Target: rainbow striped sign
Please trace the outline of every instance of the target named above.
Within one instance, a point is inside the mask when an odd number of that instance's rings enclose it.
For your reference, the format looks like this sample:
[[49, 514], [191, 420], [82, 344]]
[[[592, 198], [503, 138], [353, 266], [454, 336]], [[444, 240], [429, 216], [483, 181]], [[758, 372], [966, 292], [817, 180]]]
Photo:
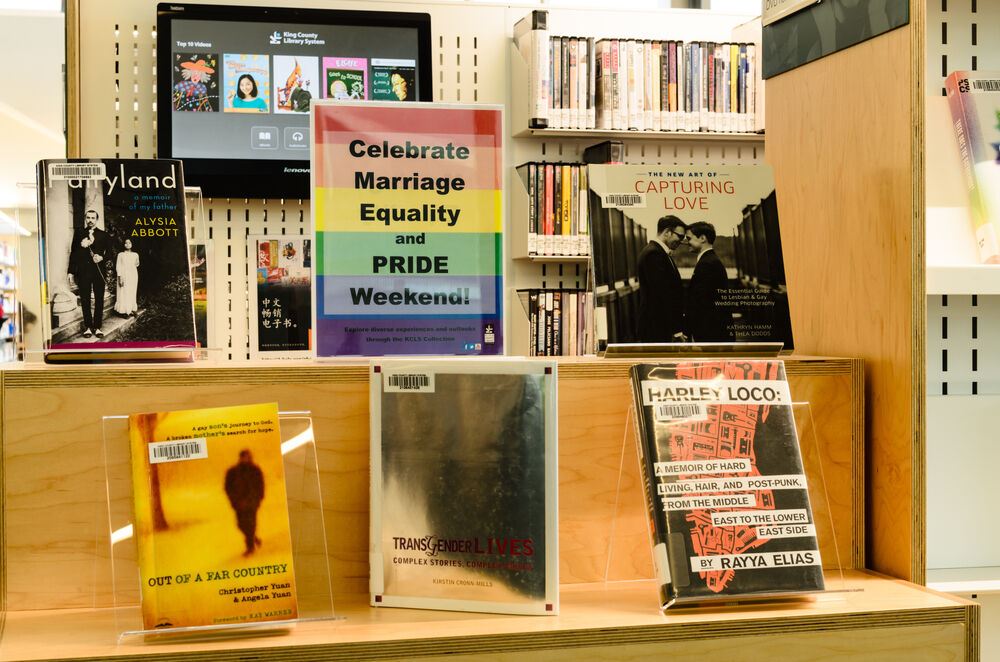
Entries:
[[354, 102], [315, 100], [312, 112], [312, 211], [316, 243], [315, 328], [317, 356], [442, 355], [502, 355], [502, 111], [499, 106]]

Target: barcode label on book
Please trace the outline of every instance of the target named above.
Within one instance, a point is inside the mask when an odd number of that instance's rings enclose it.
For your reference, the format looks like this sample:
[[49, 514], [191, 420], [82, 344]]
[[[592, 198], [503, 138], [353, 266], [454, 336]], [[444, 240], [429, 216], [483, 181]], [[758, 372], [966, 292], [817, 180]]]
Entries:
[[646, 198], [644, 194], [630, 193], [607, 193], [602, 196], [602, 206], [605, 208], [611, 207], [642, 208], [646, 208]]
[[49, 164], [49, 180], [103, 180], [106, 176], [105, 163], [55, 163]]
[[384, 392], [415, 392], [430, 393], [434, 392], [434, 375], [430, 373], [387, 373], [384, 377]]
[[973, 89], [994, 92], [1000, 91], [1000, 80], [973, 80]]
[[150, 443], [148, 447], [150, 464], [207, 458], [207, 442], [205, 438], [192, 438], [189, 439]]
[[693, 420], [707, 420], [707, 408], [704, 404], [696, 403], [689, 404], [670, 404], [656, 405], [654, 408], [656, 419], [658, 421]]

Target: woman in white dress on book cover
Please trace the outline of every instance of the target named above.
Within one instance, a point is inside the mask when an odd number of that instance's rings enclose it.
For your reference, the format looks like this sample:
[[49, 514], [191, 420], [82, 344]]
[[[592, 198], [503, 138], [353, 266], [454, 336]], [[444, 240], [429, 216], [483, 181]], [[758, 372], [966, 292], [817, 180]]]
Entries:
[[117, 313], [123, 316], [135, 316], [137, 309], [136, 295], [137, 289], [139, 257], [132, 249], [132, 242], [126, 238], [124, 245], [124, 250], [118, 254], [116, 264], [117, 284], [116, 299], [114, 308]]

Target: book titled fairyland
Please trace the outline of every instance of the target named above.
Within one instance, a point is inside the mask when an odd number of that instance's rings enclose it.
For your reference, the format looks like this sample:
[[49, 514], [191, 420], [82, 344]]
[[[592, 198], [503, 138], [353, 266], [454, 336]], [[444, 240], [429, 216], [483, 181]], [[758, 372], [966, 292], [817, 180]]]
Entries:
[[144, 359], [155, 360], [189, 360], [196, 341], [185, 215], [184, 188], [181, 161], [165, 159], [61, 159], [40, 161], [37, 168], [40, 226], [39, 235], [46, 359], [50, 362]]
[[137, 543], [143, 625], [146, 630], [232, 625], [295, 619], [298, 613], [277, 407], [276, 403], [130, 415], [129, 420], [135, 539]]

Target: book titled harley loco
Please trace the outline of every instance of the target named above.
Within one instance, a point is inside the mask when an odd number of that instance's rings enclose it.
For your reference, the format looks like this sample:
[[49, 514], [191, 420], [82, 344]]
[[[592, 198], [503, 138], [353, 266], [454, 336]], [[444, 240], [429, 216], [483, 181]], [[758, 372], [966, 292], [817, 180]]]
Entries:
[[293, 619], [298, 616], [277, 404], [265, 404], [130, 415], [129, 420], [135, 538], [137, 546], [143, 623], [145, 630], [228, 625]]
[[40, 161], [37, 168], [40, 227], [39, 236], [46, 360], [51, 362], [143, 359], [160, 360], [189, 360], [196, 341], [192, 287], [189, 261], [182, 167], [179, 160], [155, 159], [55, 159]]
[[538, 615], [558, 614], [556, 363], [533, 360], [383, 360], [372, 361], [370, 377], [371, 447], [370, 589], [371, 605]]
[[589, 165], [592, 264], [599, 349], [605, 343], [783, 343], [783, 351], [793, 350], [793, 343], [773, 172], [770, 166]]
[[783, 362], [773, 361], [712, 361], [633, 365], [630, 372], [637, 417], [637, 444], [645, 501], [648, 508], [655, 569], [662, 608], [684, 603], [823, 591], [824, 585], [821, 560]]
[[946, 78], [945, 85], [961, 162], [964, 183], [966, 187], [979, 259], [982, 264], [1000, 264], [1000, 71], [954, 71]]

